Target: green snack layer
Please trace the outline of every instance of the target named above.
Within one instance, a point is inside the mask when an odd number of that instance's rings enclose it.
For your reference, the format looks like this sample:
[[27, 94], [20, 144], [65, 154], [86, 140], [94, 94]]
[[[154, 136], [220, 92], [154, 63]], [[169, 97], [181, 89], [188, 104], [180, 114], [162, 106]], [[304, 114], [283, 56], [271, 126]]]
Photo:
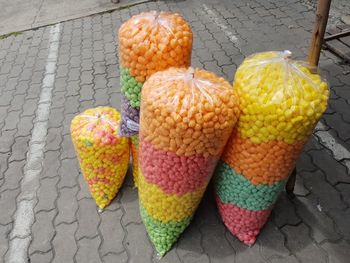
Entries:
[[171, 248], [173, 244], [174, 244], [181, 234], [190, 223], [192, 217], [189, 217], [181, 221], [177, 222], [172, 222], [164, 223], [151, 217], [147, 212], [145, 208], [140, 204], [140, 211], [142, 220], [145, 226], [149, 236], [157, 251], [160, 256], [164, 256]]
[[135, 135], [131, 137], [131, 141], [133, 145], [135, 145], [138, 149], [139, 143], [139, 136], [137, 135]]
[[275, 203], [280, 193], [283, 189], [285, 185], [286, 181], [282, 181], [269, 185], [264, 184], [254, 185], [247, 179], [243, 176], [235, 172], [229, 165], [222, 161], [221, 161], [217, 167], [215, 172], [214, 183], [215, 187], [215, 191], [222, 201], [224, 203], [228, 203], [236, 205], [243, 208], [255, 211], [264, 210], [268, 208]]
[[121, 74], [120, 78], [121, 90], [122, 94], [129, 100], [130, 104], [133, 108], [139, 108], [140, 106], [141, 95], [141, 91], [143, 84], [143, 83], [138, 82], [135, 78], [130, 75], [130, 73], [129, 69], [120, 67], [120, 74]]

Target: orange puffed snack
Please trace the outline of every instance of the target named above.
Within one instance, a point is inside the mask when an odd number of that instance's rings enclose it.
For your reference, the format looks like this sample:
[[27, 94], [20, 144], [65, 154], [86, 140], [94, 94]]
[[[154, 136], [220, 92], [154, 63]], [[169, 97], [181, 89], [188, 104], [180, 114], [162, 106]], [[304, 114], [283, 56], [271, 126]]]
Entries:
[[178, 13], [150, 11], [138, 14], [134, 16], [122, 25], [119, 31], [119, 42], [120, 62], [122, 68], [127, 68], [132, 76], [139, 82], [143, 82], [154, 73], [174, 66], [179, 67], [185, 67], [190, 66], [192, 45], [192, 32], [187, 22]]
[[306, 140], [297, 141], [293, 144], [289, 144], [283, 141], [279, 141], [275, 140], [261, 143], [262, 144], [254, 144], [248, 139], [241, 138], [241, 137], [236, 128], [227, 143], [224, 153], [221, 159], [238, 173], [242, 174], [255, 185], [262, 184], [266, 184], [271, 185], [282, 180], [284, 180], [289, 176], [289, 172], [292, 170], [299, 155], [306, 141]]
[[174, 152], [178, 155], [185, 156], [190, 156], [196, 154], [200, 154], [205, 157], [212, 156], [219, 156], [226, 142], [239, 115], [238, 98], [232, 87], [227, 81], [222, 78], [217, 77], [214, 73], [199, 69], [172, 68], [165, 71], [157, 73], [151, 76], [145, 84], [142, 91], [142, 112], [140, 136], [146, 141], [150, 143], [157, 149]]
[[120, 82], [122, 97], [122, 102], [121, 113], [122, 117], [120, 125], [120, 135], [130, 137], [138, 134], [139, 114], [141, 99], [141, 91], [143, 87], [143, 83], [155, 72], [165, 70], [171, 67], [189, 67], [191, 63], [191, 58], [193, 35], [189, 25], [178, 13], [152, 11], [138, 14], [132, 17], [128, 20], [120, 27], [118, 35], [120, 68]]

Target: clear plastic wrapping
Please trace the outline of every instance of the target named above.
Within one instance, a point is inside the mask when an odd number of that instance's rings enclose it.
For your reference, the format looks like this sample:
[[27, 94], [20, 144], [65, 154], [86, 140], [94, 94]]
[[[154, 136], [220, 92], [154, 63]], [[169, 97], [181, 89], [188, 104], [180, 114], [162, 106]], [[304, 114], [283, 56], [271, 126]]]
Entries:
[[124, 180], [127, 171], [130, 154], [129, 151], [129, 139], [119, 137], [118, 133], [120, 118], [120, 114], [114, 109], [110, 107], [99, 107], [87, 110], [73, 118], [71, 125], [71, 134], [82, 173], [92, 195], [101, 210], [110, 203], [116, 195]]
[[152, 11], [138, 14], [132, 17], [121, 26], [118, 36], [119, 44], [119, 52], [121, 79], [122, 104], [120, 134], [123, 136], [132, 136], [138, 133], [139, 112], [142, 86], [145, 80], [154, 73], [172, 67], [188, 67], [191, 61], [192, 41], [192, 32], [187, 22], [178, 13]]
[[141, 216], [150, 237], [156, 249], [161, 256], [165, 254], [190, 222], [201, 199], [225, 145], [239, 116], [238, 99], [232, 87], [228, 82], [212, 73], [198, 69], [172, 68], [165, 71], [156, 73], [146, 81], [142, 91], [139, 142], [139, 172], [138, 179]]
[[227, 144], [215, 174], [215, 189], [218, 208], [224, 222], [231, 232], [246, 244], [250, 245], [254, 243], [258, 234], [268, 218], [273, 206], [284, 187], [290, 173], [294, 169], [296, 161], [308, 138], [327, 107], [329, 92], [327, 83], [322, 79], [315, 69], [304, 62], [292, 60], [290, 51], [282, 52], [267, 52], [255, 54], [245, 59], [236, 72], [234, 83], [234, 87], [238, 94], [240, 99], [241, 116]]

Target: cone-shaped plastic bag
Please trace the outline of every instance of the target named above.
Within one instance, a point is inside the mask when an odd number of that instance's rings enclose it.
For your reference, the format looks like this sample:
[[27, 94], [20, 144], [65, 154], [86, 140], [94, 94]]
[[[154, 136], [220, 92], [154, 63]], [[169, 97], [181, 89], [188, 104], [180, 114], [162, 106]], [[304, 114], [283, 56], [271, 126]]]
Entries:
[[160, 256], [166, 253], [188, 225], [193, 216], [216, 166], [227, 140], [230, 135], [239, 115], [238, 100], [235, 92], [228, 82], [212, 73], [198, 69], [172, 68], [165, 71], [156, 73], [146, 81], [142, 91], [139, 143], [139, 171], [138, 180], [141, 216], [151, 240]]
[[71, 135], [79, 161], [81, 170], [88, 185], [90, 192], [100, 209], [105, 208], [113, 199], [116, 195], [124, 180], [127, 171], [130, 154], [129, 145], [129, 139], [119, 137], [118, 130], [120, 119], [120, 114], [114, 109], [110, 107], [99, 107], [87, 110], [73, 118], [71, 125]]
[[122, 105], [121, 113], [122, 119], [120, 129], [120, 134], [124, 136], [132, 136], [138, 134], [139, 126], [139, 112], [142, 86], [145, 80], [154, 73], [172, 67], [189, 67], [191, 62], [192, 40], [192, 32], [187, 22], [178, 13], [150, 11], [138, 14], [132, 17], [120, 27], [118, 36], [121, 79]]
[[239, 95], [240, 101], [241, 116], [227, 144], [220, 163], [216, 170], [215, 177], [215, 189], [218, 208], [224, 222], [231, 232], [247, 245], [253, 244], [258, 234], [270, 215], [273, 206], [284, 187], [290, 173], [295, 166], [296, 161], [304, 145], [326, 108], [329, 94], [328, 85], [312, 67], [303, 62], [291, 60], [289, 51], [282, 52], [268, 52], [255, 54], [245, 59], [236, 72], [234, 83], [234, 87]]

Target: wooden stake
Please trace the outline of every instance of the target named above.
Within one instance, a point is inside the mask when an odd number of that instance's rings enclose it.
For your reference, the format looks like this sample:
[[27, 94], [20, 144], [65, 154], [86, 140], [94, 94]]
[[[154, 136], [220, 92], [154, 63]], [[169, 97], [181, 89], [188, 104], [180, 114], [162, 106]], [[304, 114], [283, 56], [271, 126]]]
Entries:
[[331, 0], [318, 0], [317, 7], [316, 15], [316, 19], [313, 30], [312, 37], [309, 50], [309, 55], [308, 60], [311, 65], [317, 66], [319, 62], [319, 59], [322, 46], [325, 32], [327, 24], [329, 13], [330, 8]]
[[[328, 20], [331, 0], [318, 0], [317, 7], [316, 15], [316, 19], [312, 35], [309, 51], [308, 62], [312, 65], [317, 67], [319, 62], [320, 53], [324, 39], [325, 32]], [[295, 195], [293, 194], [296, 178], [296, 167], [295, 167], [288, 179], [286, 186], [286, 191], [289, 196], [293, 197]]]
[[295, 167], [288, 179], [287, 183], [286, 184], [286, 190], [287, 194], [291, 197], [294, 197], [294, 188], [296, 180], [296, 173], [297, 175], [296, 167]]

